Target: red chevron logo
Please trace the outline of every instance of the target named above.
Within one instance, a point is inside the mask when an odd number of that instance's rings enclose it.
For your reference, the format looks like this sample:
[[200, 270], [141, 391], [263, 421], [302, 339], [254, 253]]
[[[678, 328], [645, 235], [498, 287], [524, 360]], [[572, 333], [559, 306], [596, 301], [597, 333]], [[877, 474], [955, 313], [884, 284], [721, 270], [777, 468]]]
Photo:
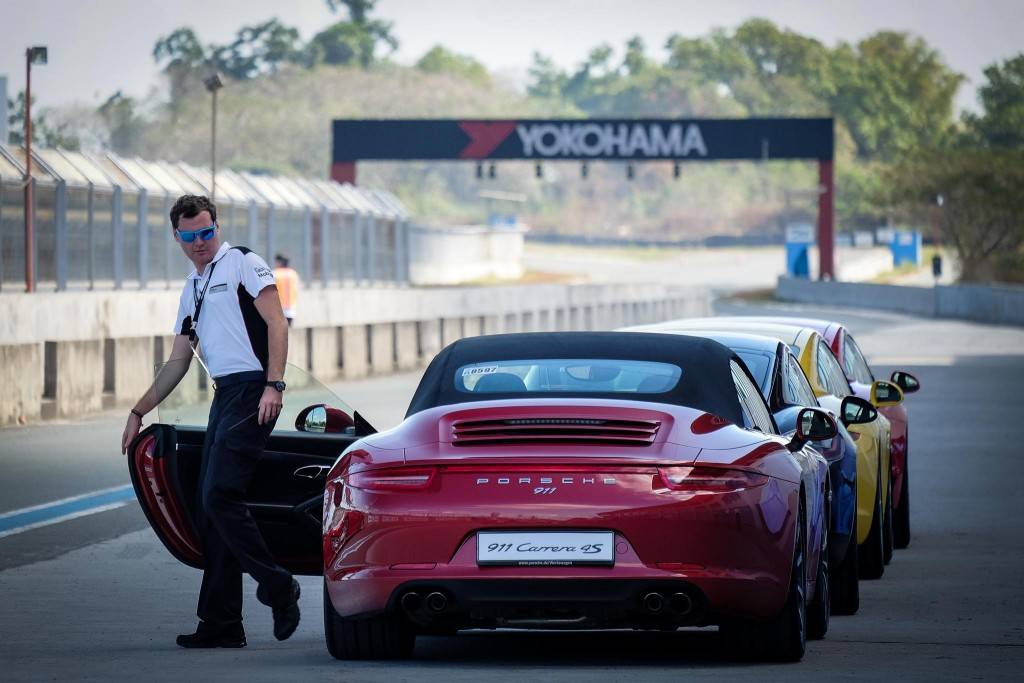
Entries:
[[470, 137], [470, 142], [460, 153], [459, 157], [465, 159], [485, 159], [514, 131], [517, 124], [513, 121], [490, 121], [486, 122], [472, 121], [460, 121], [459, 126]]

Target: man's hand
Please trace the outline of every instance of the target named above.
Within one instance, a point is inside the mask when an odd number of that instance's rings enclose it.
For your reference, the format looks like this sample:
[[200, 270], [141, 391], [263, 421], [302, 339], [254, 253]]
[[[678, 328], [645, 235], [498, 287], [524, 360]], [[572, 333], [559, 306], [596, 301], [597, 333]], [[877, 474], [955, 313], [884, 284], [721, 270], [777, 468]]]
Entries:
[[282, 393], [269, 386], [265, 389], [260, 401], [258, 411], [258, 424], [262, 425], [270, 422], [277, 418], [282, 408]]
[[126, 454], [130, 444], [138, 434], [142, 425], [141, 419], [135, 413], [130, 413], [122, 437], [122, 455]]

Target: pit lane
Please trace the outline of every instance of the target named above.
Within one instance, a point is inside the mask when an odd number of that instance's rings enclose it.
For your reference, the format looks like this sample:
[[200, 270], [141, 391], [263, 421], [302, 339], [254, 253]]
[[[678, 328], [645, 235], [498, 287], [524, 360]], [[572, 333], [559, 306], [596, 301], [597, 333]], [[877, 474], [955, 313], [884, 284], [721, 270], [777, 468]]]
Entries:
[[[247, 579], [246, 620], [249, 647], [240, 651], [183, 651], [174, 646], [174, 634], [191, 630], [200, 574], [175, 562], [153, 536], [136, 503], [0, 539], [0, 659], [4, 681], [133, 679], [184, 680], [199, 678], [257, 681], [308, 678], [378, 681], [626, 680], [727, 679], [902, 678], [909, 680], [977, 678], [1019, 680], [1024, 662], [1024, 525], [1020, 513], [1019, 475], [1024, 441], [1024, 330], [885, 314], [789, 306], [722, 303], [718, 311], [726, 314], [785, 313], [834, 317], [847, 323], [881, 376], [898, 367], [918, 374], [924, 388], [909, 398], [913, 541], [909, 549], [898, 552], [881, 581], [863, 582], [860, 614], [833, 619], [827, 640], [810, 643], [802, 664], [773, 666], [733, 661], [713, 631], [564, 633], [501, 631], [419, 639], [412, 662], [334, 662], [323, 645], [320, 581], [303, 577], [303, 621], [293, 639], [278, 644], [272, 637], [269, 611], [256, 604], [253, 583]], [[127, 482], [122, 456], [113, 453], [122, 425], [121, 416], [3, 431], [0, 513]], [[398, 421], [417, 378], [414, 374], [339, 385], [340, 393], [382, 426]]]

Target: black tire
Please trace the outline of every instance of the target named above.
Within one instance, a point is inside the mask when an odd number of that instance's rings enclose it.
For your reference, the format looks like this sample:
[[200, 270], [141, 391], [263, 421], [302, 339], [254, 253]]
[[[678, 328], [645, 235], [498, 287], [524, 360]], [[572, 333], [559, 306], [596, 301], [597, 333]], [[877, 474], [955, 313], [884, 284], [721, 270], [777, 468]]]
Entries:
[[783, 662], [796, 662], [801, 660], [805, 652], [807, 636], [806, 590], [806, 540], [805, 536], [806, 516], [805, 508], [801, 492], [801, 498], [793, 563], [787, 600], [779, 616], [767, 622], [757, 622], [745, 620], [728, 621], [720, 626], [720, 633], [729, 640], [737, 651], [750, 658]]
[[894, 509], [894, 547], [897, 549], [904, 549], [908, 547], [911, 539], [909, 505], [909, 451], [907, 451], [904, 462], [903, 480], [901, 494], [901, 499], [898, 506]]
[[883, 558], [886, 565], [890, 563], [893, 557], [894, 545], [893, 511], [892, 500], [892, 477], [890, 472], [887, 487], [887, 500], [884, 508], [883, 537]]
[[859, 565], [857, 537], [856, 514], [854, 514], [854, 521], [848, 545], [843, 561], [833, 571], [833, 576], [830, 587], [832, 596], [831, 611], [833, 615], [855, 615], [859, 609]]
[[819, 560], [816, 577], [815, 594], [813, 600], [807, 605], [807, 640], [819, 640], [824, 638], [828, 631], [831, 608], [829, 564], [828, 560], [829, 546], [829, 532], [828, 525], [831, 518], [829, 508], [826, 503]]
[[873, 509], [872, 523], [866, 541], [858, 548], [859, 560], [859, 578], [870, 580], [880, 579], [884, 575], [885, 564], [884, 559], [883, 526], [883, 511], [881, 499], [881, 484], [879, 472]]
[[324, 589], [324, 621], [327, 649], [334, 658], [341, 660], [366, 659], [397, 659], [410, 657], [415, 644], [415, 634], [410, 625], [399, 616], [384, 614], [369, 617], [347, 618], [339, 616], [331, 603], [325, 582]]

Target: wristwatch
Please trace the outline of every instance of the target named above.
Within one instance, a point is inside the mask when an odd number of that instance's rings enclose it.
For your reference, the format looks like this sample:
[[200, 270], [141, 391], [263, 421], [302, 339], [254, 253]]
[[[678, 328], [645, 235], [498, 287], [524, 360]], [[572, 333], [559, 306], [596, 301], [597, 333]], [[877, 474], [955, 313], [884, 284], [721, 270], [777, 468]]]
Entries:
[[276, 381], [267, 381], [264, 386], [272, 387], [279, 392], [284, 392], [286, 388], [286, 383], [281, 380]]

